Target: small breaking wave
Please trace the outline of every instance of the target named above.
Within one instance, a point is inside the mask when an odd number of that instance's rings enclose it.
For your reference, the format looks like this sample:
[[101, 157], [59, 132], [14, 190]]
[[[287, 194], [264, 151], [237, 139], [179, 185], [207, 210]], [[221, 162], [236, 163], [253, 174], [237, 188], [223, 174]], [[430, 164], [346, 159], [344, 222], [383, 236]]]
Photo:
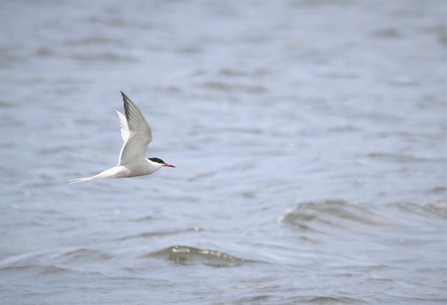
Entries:
[[331, 200], [333, 201], [313, 202], [308, 202], [300, 204], [297, 209], [288, 211], [282, 216], [280, 220], [289, 225], [298, 229], [323, 233], [325, 231], [322, 227], [331, 228], [343, 228], [349, 223], [358, 225], [377, 226], [391, 225], [392, 223], [389, 219], [371, 210], [366, 206], [350, 204], [344, 201]]
[[176, 264], [185, 265], [190, 265], [201, 264], [216, 267], [233, 267], [249, 262], [254, 262], [251, 260], [247, 260], [236, 257], [219, 251], [206, 249], [201, 249], [192, 247], [177, 245], [175, 246], [169, 247], [159, 251], [151, 253], [147, 256], [151, 257], [164, 258]]
[[329, 200], [321, 202], [307, 202], [299, 204], [297, 208], [288, 211], [280, 217], [279, 221], [293, 228], [304, 241], [320, 243], [325, 241], [332, 242], [336, 239], [345, 241], [350, 240], [359, 242], [367, 237], [383, 243], [392, 240], [397, 243], [410, 240], [417, 242], [424, 243], [426, 238], [425, 232], [436, 232], [440, 239], [444, 228], [447, 211], [447, 201], [442, 200], [426, 205], [410, 203], [395, 203], [373, 206], [369, 206], [341, 201]]

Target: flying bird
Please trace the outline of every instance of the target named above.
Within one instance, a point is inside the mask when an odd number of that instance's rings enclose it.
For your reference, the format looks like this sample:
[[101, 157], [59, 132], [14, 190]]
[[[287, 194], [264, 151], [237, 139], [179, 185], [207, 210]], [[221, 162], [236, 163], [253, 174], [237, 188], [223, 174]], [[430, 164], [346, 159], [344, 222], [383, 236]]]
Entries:
[[176, 167], [166, 163], [159, 158], [146, 158], [145, 153], [148, 146], [152, 140], [152, 130], [139, 109], [130, 99], [127, 95], [121, 92], [123, 98], [125, 115], [116, 110], [119, 118], [121, 130], [121, 135], [124, 142], [120, 153], [118, 165], [93, 176], [69, 180], [70, 184], [96, 179], [107, 178], [125, 178], [148, 175], [153, 173], [163, 167]]

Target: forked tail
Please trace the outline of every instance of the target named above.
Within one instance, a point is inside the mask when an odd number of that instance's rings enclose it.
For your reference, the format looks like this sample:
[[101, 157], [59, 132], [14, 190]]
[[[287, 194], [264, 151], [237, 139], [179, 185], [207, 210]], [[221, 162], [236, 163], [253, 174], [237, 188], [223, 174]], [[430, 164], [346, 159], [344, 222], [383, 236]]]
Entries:
[[102, 172], [98, 174], [93, 176], [69, 180], [69, 184], [77, 183], [94, 179], [111, 178], [115, 178], [126, 177], [122, 175], [125, 173], [131, 172], [124, 167], [116, 166]]
[[72, 184], [86, 181], [91, 180], [95, 178], [95, 176], [90, 176], [92, 177], [86, 177], [82, 178], [72, 179], [68, 180], [69, 184]]

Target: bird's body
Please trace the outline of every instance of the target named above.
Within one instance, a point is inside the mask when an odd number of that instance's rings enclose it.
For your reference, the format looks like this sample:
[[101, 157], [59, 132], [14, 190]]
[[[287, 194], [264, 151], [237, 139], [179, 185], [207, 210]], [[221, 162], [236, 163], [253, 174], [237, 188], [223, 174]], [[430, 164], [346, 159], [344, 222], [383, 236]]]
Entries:
[[151, 128], [138, 108], [122, 91], [121, 93], [123, 98], [125, 115], [117, 111], [118, 116], [120, 121], [121, 133], [124, 143], [120, 153], [118, 165], [93, 176], [69, 180], [70, 183], [76, 183], [94, 179], [109, 178], [126, 178], [138, 176], [149, 175], [153, 173], [164, 166], [169, 167], [175, 167], [158, 158], [146, 158], [145, 153], [148, 146], [152, 140], [152, 135]]

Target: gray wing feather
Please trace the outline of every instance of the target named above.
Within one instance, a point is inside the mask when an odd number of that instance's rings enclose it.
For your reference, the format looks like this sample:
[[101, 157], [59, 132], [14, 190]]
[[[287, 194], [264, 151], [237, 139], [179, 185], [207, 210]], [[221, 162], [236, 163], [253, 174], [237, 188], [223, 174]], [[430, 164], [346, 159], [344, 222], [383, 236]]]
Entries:
[[145, 159], [145, 153], [148, 146], [152, 140], [152, 135], [151, 128], [138, 108], [123, 92], [121, 92], [124, 104], [125, 115], [117, 111], [120, 121], [121, 131], [121, 135], [124, 141], [125, 141], [121, 151], [118, 165], [124, 165], [138, 162]]

